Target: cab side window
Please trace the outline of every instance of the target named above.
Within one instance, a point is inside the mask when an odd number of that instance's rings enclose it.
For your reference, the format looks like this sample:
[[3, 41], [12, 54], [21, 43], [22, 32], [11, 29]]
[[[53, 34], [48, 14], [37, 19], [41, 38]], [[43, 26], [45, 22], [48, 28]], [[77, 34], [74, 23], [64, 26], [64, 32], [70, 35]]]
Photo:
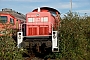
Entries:
[[6, 23], [8, 21], [8, 17], [6, 16], [0, 16], [0, 23]]
[[10, 23], [14, 24], [14, 19], [10, 18]]

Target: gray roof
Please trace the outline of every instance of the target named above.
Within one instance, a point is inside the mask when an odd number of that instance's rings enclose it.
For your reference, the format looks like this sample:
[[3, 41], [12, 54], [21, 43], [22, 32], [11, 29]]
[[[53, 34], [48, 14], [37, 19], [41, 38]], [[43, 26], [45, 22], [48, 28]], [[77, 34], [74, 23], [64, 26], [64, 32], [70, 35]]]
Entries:
[[20, 20], [26, 21], [24, 20], [26, 20], [25, 16], [26, 17], [24, 14], [17, 12], [11, 9], [5, 8], [4, 10], [3, 8], [1, 12], [0, 10], [0, 14], [1, 13], [9, 14]]

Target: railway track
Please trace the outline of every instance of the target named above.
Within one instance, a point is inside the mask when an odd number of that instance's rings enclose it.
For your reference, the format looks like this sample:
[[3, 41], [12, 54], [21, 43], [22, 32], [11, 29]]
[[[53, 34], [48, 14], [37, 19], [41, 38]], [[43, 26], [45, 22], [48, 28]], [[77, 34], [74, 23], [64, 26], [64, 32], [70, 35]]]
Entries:
[[41, 58], [35, 57], [31, 58], [33, 57], [26, 57], [23, 59], [28, 60], [46, 60]]
[[30, 54], [30, 51], [27, 56], [26, 54], [23, 58], [25, 59], [23, 60], [57, 60], [55, 59], [45, 58], [44, 59], [45, 55], [38, 53], [32, 53], [32, 50]]
[[[48, 49], [49, 52], [46, 51], [42, 51], [42, 52], [38, 51], [38, 45], [37, 48], [33, 46], [33, 48], [32, 47], [30, 44], [28, 49], [27, 49], [28, 51], [27, 53], [25, 53], [24, 57], [23, 57], [25, 60], [55, 60], [55, 59], [46, 59], [44, 58], [47, 54], [51, 52], [49, 50], [51, 50], [51, 49]], [[36, 48], [35, 50], [33, 48]], [[47, 50], [47, 49], [46, 50]], [[43, 53], [42, 52], [43, 52]]]
[[47, 59], [35, 57], [31, 58], [33, 57], [26, 57], [23, 59], [28, 60], [57, 60], [55, 59], [51, 59], [49, 58]]

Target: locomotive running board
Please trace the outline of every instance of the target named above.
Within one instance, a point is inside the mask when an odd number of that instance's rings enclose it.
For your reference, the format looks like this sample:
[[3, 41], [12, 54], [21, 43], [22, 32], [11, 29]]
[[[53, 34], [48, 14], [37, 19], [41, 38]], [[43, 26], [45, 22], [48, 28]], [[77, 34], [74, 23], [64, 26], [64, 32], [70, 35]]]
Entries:
[[23, 37], [23, 32], [17, 32], [17, 47], [20, 48], [22, 47]]
[[31, 38], [35, 38], [33, 39], [38, 38], [48, 38], [53, 35], [37, 35], [39, 36], [35, 35], [33, 36], [24, 36], [22, 37]]
[[59, 48], [58, 37], [57, 31], [52, 31], [52, 52], [59, 52]]

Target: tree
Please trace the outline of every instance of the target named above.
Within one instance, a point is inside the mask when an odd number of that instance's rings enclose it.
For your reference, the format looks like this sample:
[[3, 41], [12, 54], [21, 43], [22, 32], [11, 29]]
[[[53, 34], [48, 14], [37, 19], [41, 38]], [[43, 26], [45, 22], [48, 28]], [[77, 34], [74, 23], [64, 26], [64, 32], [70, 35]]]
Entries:
[[[5, 29], [1, 31], [6, 31], [2, 33], [5, 35], [1, 36], [0, 37], [0, 60], [23, 60], [22, 55], [23, 53], [22, 49], [19, 49], [17, 48], [15, 40], [14, 41], [11, 35], [12, 29], [8, 28], [10, 29], [6, 28], [9, 27], [9, 23], [8, 25], [4, 25], [4, 27]], [[6, 26], [8, 27], [5, 27]], [[10, 27], [11, 27], [11, 26], [10, 25]]]
[[85, 15], [85, 19], [81, 18], [75, 11], [75, 13], [73, 12], [68, 12], [66, 16], [65, 14], [65, 17], [61, 20], [60, 35], [59, 34], [60, 40], [59, 38], [60, 42], [59, 43], [60, 47], [58, 48], [60, 48], [60, 52], [58, 53], [53, 53], [47, 56], [53, 58], [57, 58], [61, 60], [89, 60], [90, 59], [89, 55], [90, 57], [90, 36], [89, 38], [90, 34], [90, 17], [88, 16], [86, 17]]

